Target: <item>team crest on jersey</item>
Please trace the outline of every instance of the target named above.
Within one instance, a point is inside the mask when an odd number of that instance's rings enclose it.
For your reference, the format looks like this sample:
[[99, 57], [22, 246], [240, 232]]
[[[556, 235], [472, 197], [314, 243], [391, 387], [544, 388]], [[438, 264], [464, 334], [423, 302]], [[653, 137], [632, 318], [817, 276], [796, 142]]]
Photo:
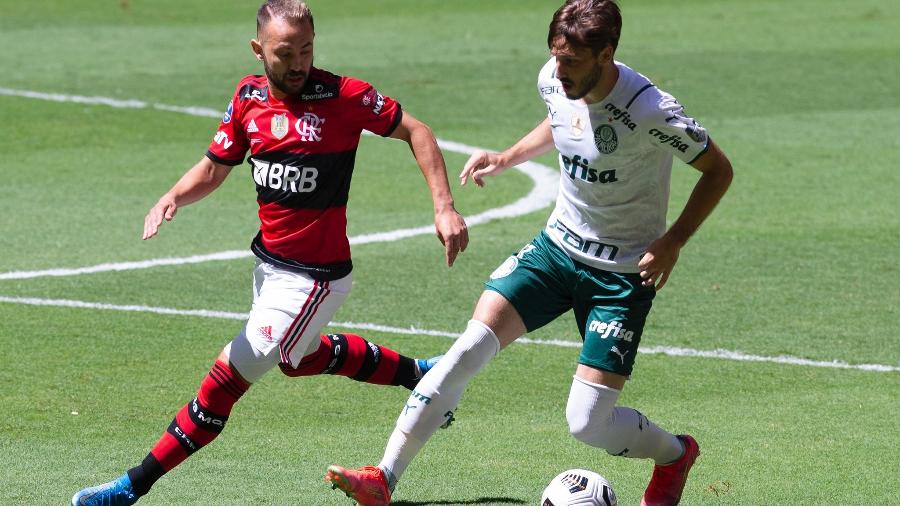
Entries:
[[322, 139], [321, 134], [325, 119], [320, 117], [313, 113], [308, 112], [295, 122], [295, 128], [301, 138], [301, 141], [308, 142], [317, 142]]
[[284, 138], [287, 134], [289, 130], [289, 126], [287, 116], [287, 114], [277, 114], [272, 117], [271, 124], [271, 132], [276, 138], [280, 140]]
[[384, 97], [373, 88], [372, 88], [362, 98], [361, 102], [364, 107], [370, 107], [375, 115], [380, 114], [383, 108], [385, 102]]
[[599, 151], [604, 154], [609, 154], [615, 151], [618, 145], [618, 140], [616, 132], [614, 128], [606, 123], [598, 127], [594, 132], [594, 138], [595, 144]]

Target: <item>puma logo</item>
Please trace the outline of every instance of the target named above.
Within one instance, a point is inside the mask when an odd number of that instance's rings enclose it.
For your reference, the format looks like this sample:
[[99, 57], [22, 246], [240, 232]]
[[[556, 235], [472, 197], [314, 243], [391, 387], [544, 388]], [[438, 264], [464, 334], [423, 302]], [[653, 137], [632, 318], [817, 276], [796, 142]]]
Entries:
[[622, 363], [624, 365], [625, 356], [631, 351], [627, 349], [624, 353], [619, 350], [616, 346], [613, 346], [610, 351], [614, 353], [619, 356]]

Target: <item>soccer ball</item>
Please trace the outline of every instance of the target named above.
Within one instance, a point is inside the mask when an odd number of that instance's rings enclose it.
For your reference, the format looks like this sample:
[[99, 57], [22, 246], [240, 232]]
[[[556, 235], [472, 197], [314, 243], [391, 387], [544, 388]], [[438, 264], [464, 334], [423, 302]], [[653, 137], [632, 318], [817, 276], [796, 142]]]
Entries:
[[617, 506], [616, 496], [609, 482], [602, 476], [592, 471], [580, 469], [571, 469], [561, 473], [552, 480], [545, 489], [542, 495], [541, 506]]

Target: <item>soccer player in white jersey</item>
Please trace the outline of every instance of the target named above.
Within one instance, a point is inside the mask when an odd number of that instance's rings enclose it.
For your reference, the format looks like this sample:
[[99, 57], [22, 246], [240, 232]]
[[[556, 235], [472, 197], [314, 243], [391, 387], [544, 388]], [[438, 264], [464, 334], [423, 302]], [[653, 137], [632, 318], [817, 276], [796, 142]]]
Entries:
[[[497, 176], [508, 168], [557, 148], [561, 172], [559, 198], [546, 226], [535, 238], [492, 273], [467, 328], [441, 361], [418, 384], [399, 417], [380, 465], [354, 470], [331, 465], [325, 478], [366, 506], [388, 505], [392, 489], [414, 456], [456, 407], [468, 382], [496, 354], [526, 332], [537, 330], [571, 308], [584, 342], [569, 395], [566, 414], [572, 436], [616, 456], [651, 459], [656, 463], [641, 505], [674, 505], [679, 502], [689, 470], [700, 452], [694, 437], [668, 433], [634, 409], [615, 405], [632, 369], [642, 332], [655, 293], [666, 283], [686, 242], [708, 216], [731, 184], [731, 163], [704, 130], [671, 95], [656, 88], [648, 79], [614, 59], [621, 27], [619, 7], [611, 0], [568, 0], [554, 15], [547, 35], [551, 58], [539, 73], [538, 92], [547, 105], [547, 119], [503, 153], [474, 152], [459, 176], [463, 185], [469, 178], [482, 187], [486, 176]], [[666, 221], [671, 166], [675, 156], [702, 173], [682, 212], [667, 230]]]

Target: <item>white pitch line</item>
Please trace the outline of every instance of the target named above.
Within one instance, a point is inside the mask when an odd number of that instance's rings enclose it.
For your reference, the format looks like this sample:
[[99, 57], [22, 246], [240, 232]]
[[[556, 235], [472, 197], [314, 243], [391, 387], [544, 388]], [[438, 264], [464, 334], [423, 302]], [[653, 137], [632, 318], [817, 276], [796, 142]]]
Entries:
[[[875, 372], [900, 372], [900, 367], [880, 364], [851, 364], [841, 361], [819, 361], [790, 356], [762, 356], [721, 349], [711, 350], [700, 350], [685, 348], [661, 346], [649, 346], [637, 350], [643, 354], [661, 354], [674, 357], [692, 357], [718, 359], [736, 361], [771, 363], [825, 368], [850, 369]], [[188, 310], [138, 305], [120, 305], [72, 300], [0, 296], [0, 303], [118, 311], [240, 320], [246, 320], [248, 314], [242, 313], [207, 310]], [[409, 327], [399, 327], [368, 323], [342, 322], [329, 322], [329, 327], [366, 330], [405, 335], [425, 335], [439, 337], [458, 338], [458, 333]], [[582, 343], [557, 339], [551, 340], [533, 339], [525, 337], [517, 339], [516, 343], [575, 348], [580, 348]]]
[[[555, 201], [558, 183], [558, 172], [547, 166], [533, 162], [526, 162], [515, 168], [530, 178], [534, 185], [528, 194], [508, 205], [491, 209], [465, 218], [469, 227], [487, 223], [496, 220], [521, 216], [545, 208]], [[156, 259], [144, 261], [109, 263], [77, 268], [63, 268], [29, 271], [13, 271], [0, 274], [0, 280], [26, 279], [82, 275], [102, 272], [144, 269], [160, 266], [183, 265], [250, 257], [251, 253], [246, 250], [232, 250], [208, 254]], [[116, 108], [145, 109], [149, 108], [203, 117], [221, 117], [223, 112], [201, 107], [185, 107], [134, 100], [125, 100], [99, 96], [85, 96], [38, 92], [0, 87], [0, 95], [15, 96], [50, 101], [109, 106]], [[363, 234], [349, 238], [351, 245], [393, 241], [421, 235], [434, 234], [434, 224], [383, 232]], [[445, 150], [468, 155], [481, 148], [452, 141], [438, 139], [439, 146]]]

